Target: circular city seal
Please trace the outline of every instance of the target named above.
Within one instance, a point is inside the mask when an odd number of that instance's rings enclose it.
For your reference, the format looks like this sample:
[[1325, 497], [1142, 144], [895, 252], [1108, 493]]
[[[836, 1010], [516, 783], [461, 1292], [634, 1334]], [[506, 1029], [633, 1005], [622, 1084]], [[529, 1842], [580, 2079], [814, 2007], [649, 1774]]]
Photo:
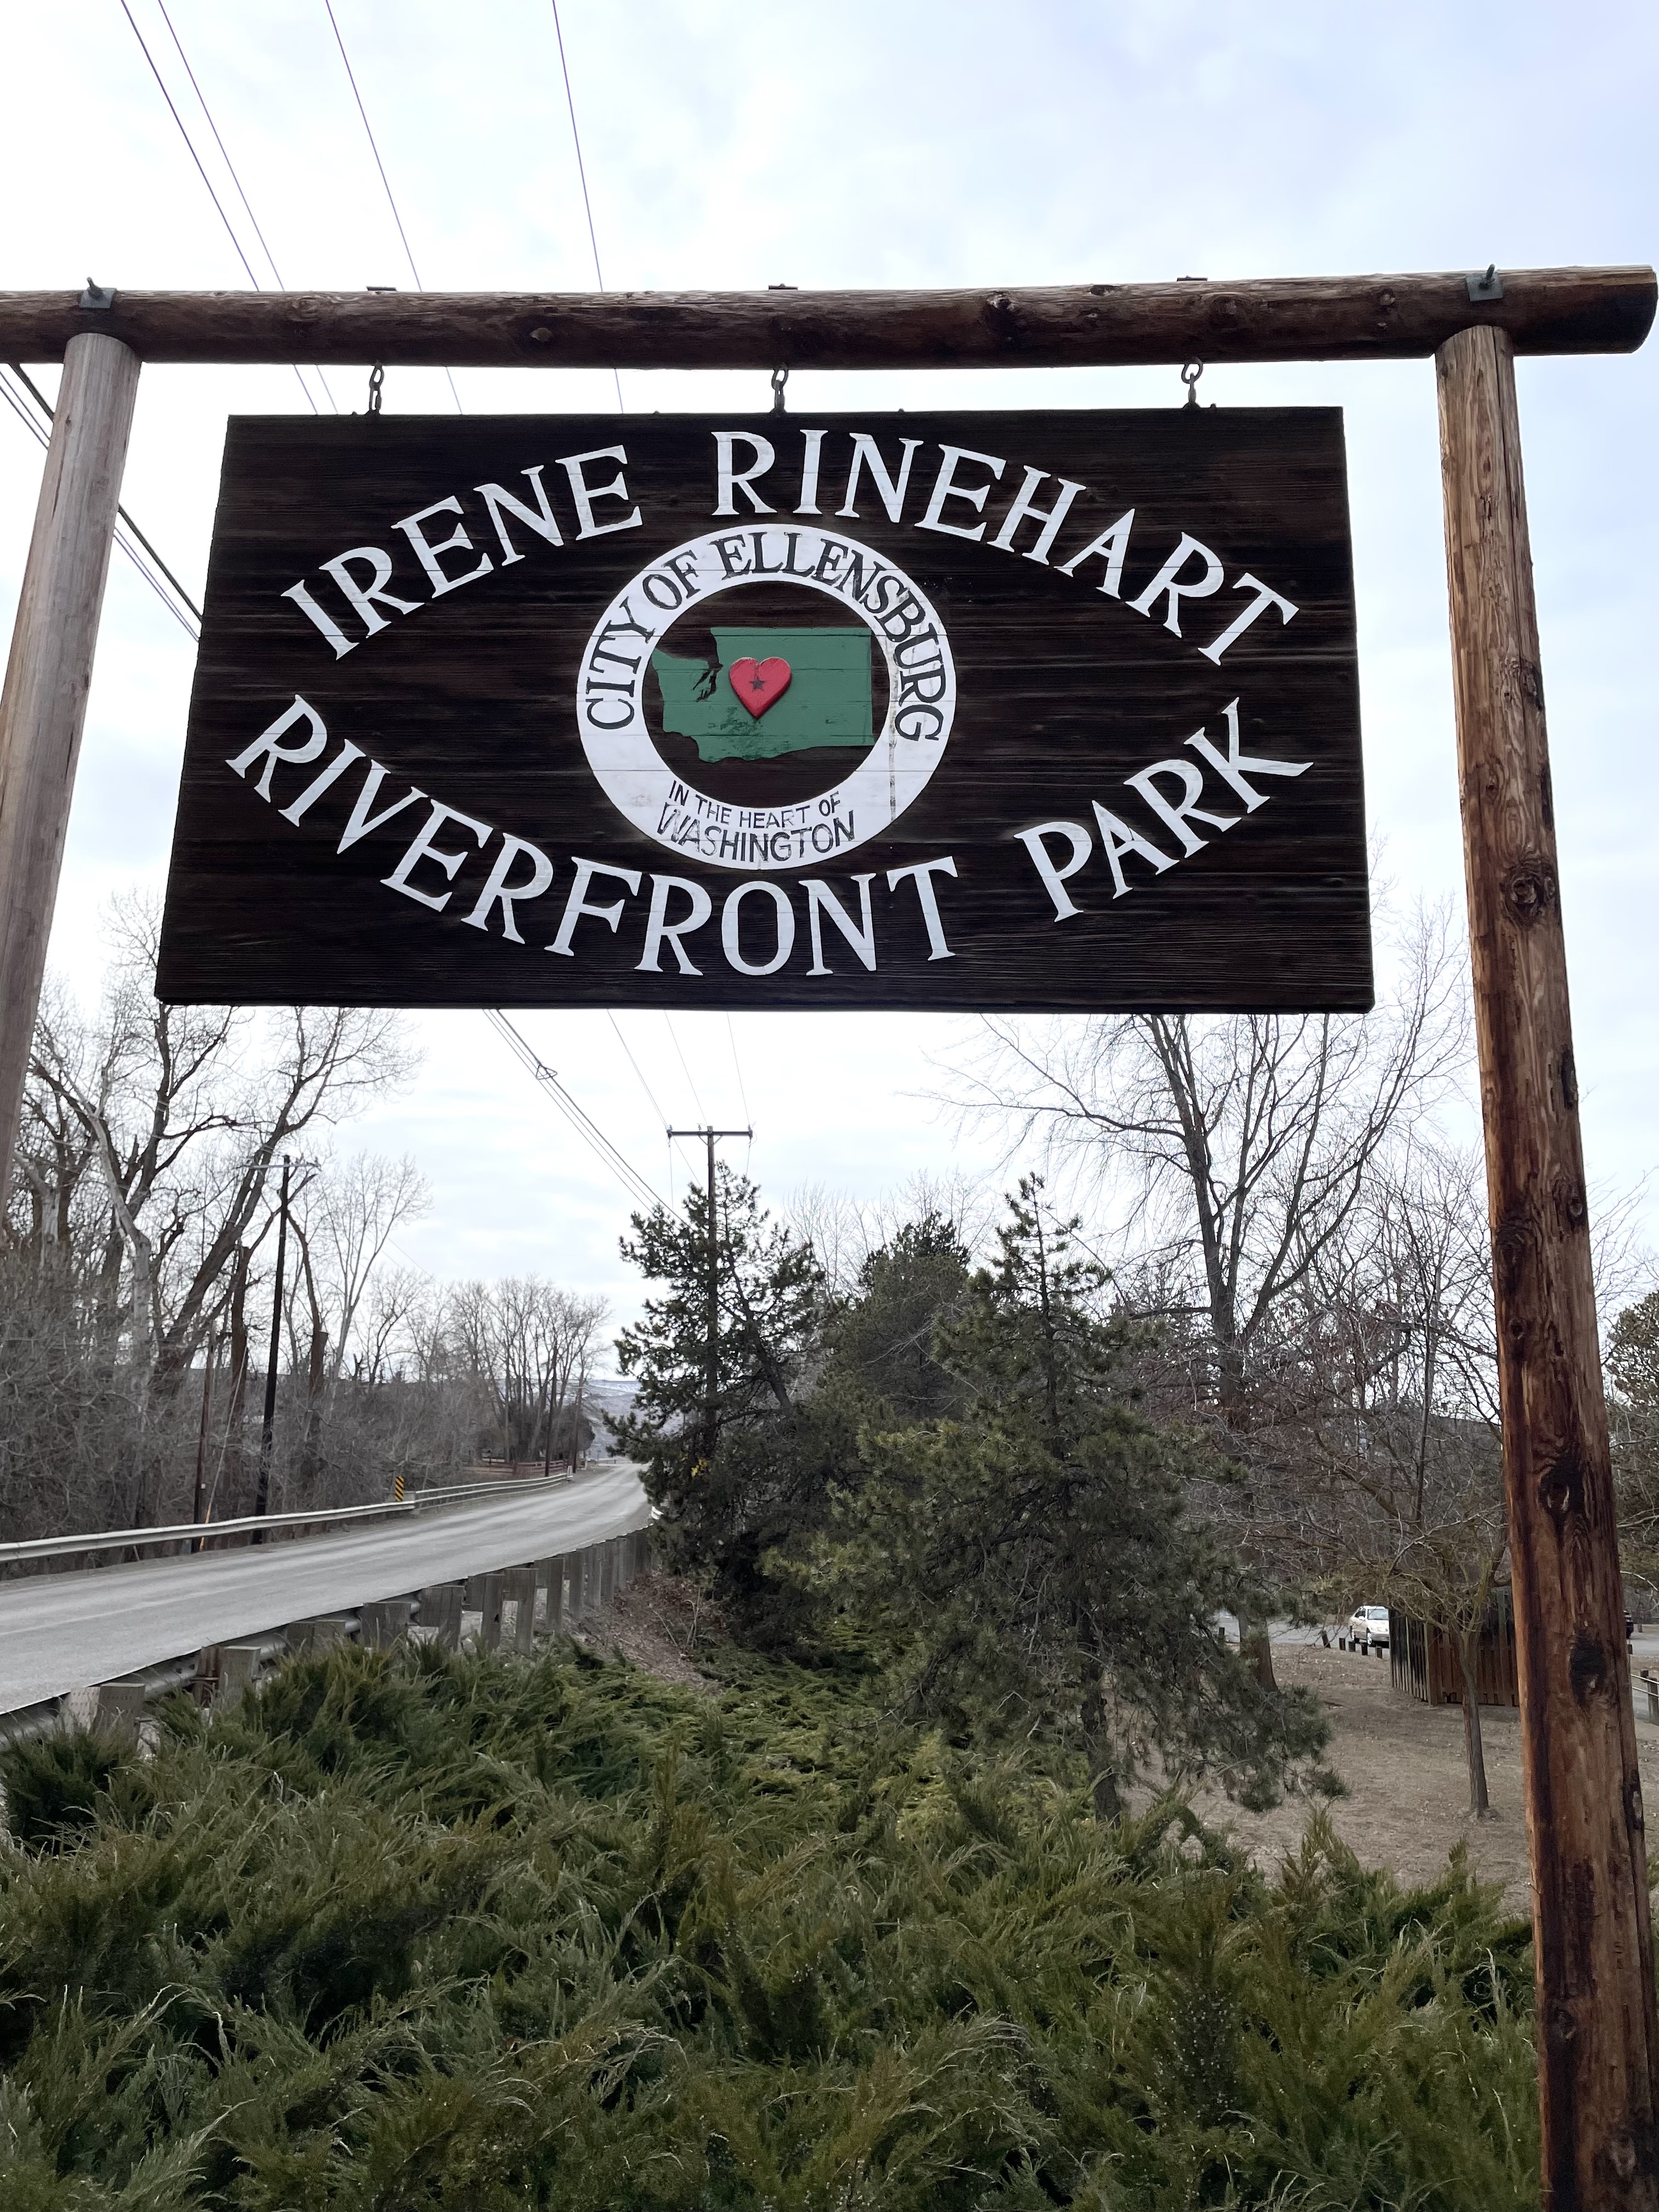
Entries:
[[[660, 556], [619, 592], [593, 629], [580, 661], [576, 705], [583, 749], [602, 789], [630, 823], [666, 849], [716, 866], [750, 872], [817, 866], [886, 831], [921, 793], [942, 757], [954, 719], [957, 677], [944, 623], [915, 580], [867, 544], [828, 530], [793, 522], [746, 525], [691, 539]], [[848, 619], [826, 622], [812, 599], [800, 601], [811, 618], [795, 624], [710, 622], [714, 658], [689, 658], [665, 648], [688, 611], [758, 584], [771, 586], [765, 605], [775, 615], [780, 588], [837, 602]], [[744, 804], [697, 789], [696, 769], [677, 769], [663, 757], [647, 719], [648, 697], [665, 732], [695, 744], [697, 762], [755, 763]], [[766, 763], [816, 751], [858, 763], [825, 790], [766, 803]], [[872, 653], [878, 647], [885, 676], [885, 714], [875, 727]]]

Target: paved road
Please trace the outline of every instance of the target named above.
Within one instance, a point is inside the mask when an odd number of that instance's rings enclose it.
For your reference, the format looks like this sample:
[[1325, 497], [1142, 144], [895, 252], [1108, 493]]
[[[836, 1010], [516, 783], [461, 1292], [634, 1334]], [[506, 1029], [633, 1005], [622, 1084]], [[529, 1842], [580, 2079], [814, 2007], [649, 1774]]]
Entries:
[[365, 1601], [403, 1595], [429, 1584], [582, 1547], [645, 1524], [649, 1509], [633, 1465], [616, 1462], [592, 1468], [568, 1486], [424, 1513], [403, 1520], [295, 1541], [0, 1583], [0, 1713], [198, 1650], [204, 1644], [260, 1634], [301, 1618], [354, 1608]]

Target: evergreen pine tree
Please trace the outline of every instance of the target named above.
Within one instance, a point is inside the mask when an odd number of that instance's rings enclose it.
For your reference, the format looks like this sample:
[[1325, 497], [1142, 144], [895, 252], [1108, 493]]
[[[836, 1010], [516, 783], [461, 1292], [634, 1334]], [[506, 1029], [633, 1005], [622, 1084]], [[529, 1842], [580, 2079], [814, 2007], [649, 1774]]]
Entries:
[[1261, 1803], [1325, 1741], [1326, 1726], [1311, 1698], [1265, 1689], [1226, 1645], [1216, 1618], [1255, 1597], [1237, 1561], [1183, 1508], [1187, 1480], [1218, 1469], [1200, 1440], [1153, 1427], [1135, 1408], [1123, 1382], [1124, 1327], [1103, 1313], [1105, 1273], [1074, 1252], [1075, 1224], [1057, 1220], [1030, 1178], [1012, 1204], [997, 1265], [975, 1275], [962, 1311], [938, 1331], [937, 1357], [966, 1393], [964, 1414], [864, 1437], [865, 1481], [841, 1501], [841, 1540], [824, 1554], [831, 1583], [896, 1644], [914, 1705], [973, 1730], [1070, 1733], [1086, 1754], [1097, 1814], [1116, 1818], [1130, 1783], [1154, 1763], [1172, 1777], [1213, 1773], [1248, 1802]]
[[641, 1322], [617, 1336], [618, 1363], [640, 1385], [633, 1414], [617, 1425], [620, 1446], [639, 1460], [672, 1559], [710, 1572], [714, 1593], [742, 1629], [770, 1628], [758, 1640], [778, 1640], [784, 1626], [774, 1615], [793, 1602], [766, 1582], [762, 1555], [793, 1529], [792, 1499], [799, 1482], [797, 1397], [804, 1371], [817, 1348], [823, 1313], [823, 1276], [810, 1246], [797, 1241], [763, 1210], [755, 1185], [721, 1165], [717, 1171], [712, 1234], [707, 1192], [694, 1186], [679, 1213], [635, 1215], [621, 1254], [665, 1290], [647, 1302]]

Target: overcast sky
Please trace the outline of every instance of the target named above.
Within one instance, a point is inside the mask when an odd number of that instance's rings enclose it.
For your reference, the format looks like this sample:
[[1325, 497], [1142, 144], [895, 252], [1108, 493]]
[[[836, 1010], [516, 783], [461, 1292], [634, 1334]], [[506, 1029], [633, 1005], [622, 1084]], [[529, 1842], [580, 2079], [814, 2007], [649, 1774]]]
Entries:
[[[1655, 252], [1656, 10], [1645, 0], [1600, 6], [1411, 4], [973, 4], [973, 0], [653, 5], [647, 0], [563, 0], [563, 33], [607, 288], [994, 285], [1650, 261]], [[1658, 1164], [1655, 685], [1656, 344], [1635, 356], [1524, 362], [1518, 369], [1587, 1152], [1598, 1185], [1627, 1188]], [[594, 272], [549, 0], [335, 0], [336, 13], [422, 283], [432, 289], [587, 289]], [[621, 1015], [643, 1084], [604, 1014], [522, 1016], [536, 1048], [659, 1188], [670, 1175], [659, 1116], [756, 1126], [751, 1169], [775, 1195], [813, 1181], [874, 1196], [921, 1169], [987, 1160], [927, 1103], [966, 1033], [962, 1020], [833, 1015]], [[118, 0], [9, 10], [3, 286], [245, 287], [246, 273]], [[1433, 380], [1430, 363], [1208, 370], [1206, 401], [1339, 403], [1347, 410], [1370, 829], [1399, 894], [1462, 896]], [[637, 1291], [615, 1255], [627, 1204], [477, 1014], [415, 1017], [426, 1060], [407, 1094], [342, 1133], [343, 1145], [415, 1154], [434, 1186], [434, 1210], [399, 1239], [407, 1256], [443, 1277], [538, 1268], [631, 1308]], [[167, 0], [173, 27], [286, 286], [414, 284], [322, 0]], [[118, 555], [112, 568], [52, 942], [53, 965], [88, 997], [98, 986], [100, 909], [112, 890], [164, 881], [194, 650], [188, 637]], [[227, 413], [309, 410], [290, 370], [144, 369], [125, 502], [199, 599]], [[796, 377], [794, 408], [1179, 404], [1173, 369]], [[156, 1], [129, 4], [262, 284], [275, 283]], [[616, 386], [600, 374], [458, 371], [466, 411], [614, 408]], [[40, 448], [0, 410], [0, 593], [9, 624], [39, 483]], [[764, 376], [623, 374], [627, 409], [766, 405]], [[437, 372], [391, 371], [388, 412], [453, 410]], [[329, 371], [342, 410], [365, 405], [363, 372]]]

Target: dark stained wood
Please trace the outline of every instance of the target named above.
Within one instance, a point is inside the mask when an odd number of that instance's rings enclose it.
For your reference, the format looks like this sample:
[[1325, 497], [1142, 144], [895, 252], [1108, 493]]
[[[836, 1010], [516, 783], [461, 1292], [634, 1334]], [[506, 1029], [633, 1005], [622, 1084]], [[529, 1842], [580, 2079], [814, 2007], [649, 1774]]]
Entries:
[[[1391, 1608], [1389, 1651], [1391, 1683], [1426, 1705], [1462, 1705], [1464, 1692], [1461, 1656], [1456, 1639], [1445, 1630]], [[1481, 1705], [1516, 1707], [1519, 1697], [1513, 1608], [1508, 1590], [1502, 1590], [1494, 1602], [1492, 1617], [1483, 1628], [1476, 1653], [1476, 1681]]]
[[1659, 2054], [1644, 1832], [1598, 1343], [1540, 670], [1511, 346], [1500, 332], [1470, 329], [1447, 343], [1437, 359], [1462, 802], [1499, 1346], [1504, 1473], [1510, 1516], [1536, 1960], [1544, 2201], [1550, 2212], [1650, 2212], [1659, 2201]]
[[106, 335], [82, 338], [70, 348], [56, 410], [0, 703], [0, 1209], [4, 1207], [60, 868], [139, 371], [135, 355]]
[[[1176, 406], [1138, 412], [719, 417], [246, 418], [231, 423], [187, 746], [157, 988], [170, 1000], [428, 1005], [1361, 1010], [1372, 996], [1352, 586], [1341, 419], [1334, 410], [1227, 410]], [[907, 572], [936, 606], [955, 654], [957, 720], [933, 780], [879, 835], [777, 874], [795, 913], [794, 952], [777, 974], [743, 975], [725, 957], [720, 923], [728, 895], [761, 866], [722, 867], [661, 843], [611, 804], [580, 742], [577, 673], [586, 641], [613, 595], [674, 547], [708, 532], [770, 531], [769, 570], [793, 526], [807, 430], [822, 433], [817, 520]], [[1054, 818], [1095, 827], [1095, 800], [1179, 851], [1125, 780], [1162, 759], [1199, 759], [1186, 742], [1200, 728], [1224, 750], [1224, 709], [1237, 698], [1244, 751], [1310, 763], [1300, 778], [1263, 781], [1254, 812], [1208, 770], [1202, 804], [1232, 823], [1162, 874], [1132, 858], [1118, 898], [1098, 850], [1067, 888], [1082, 911], [1060, 921], [1018, 832]], [[281, 814], [344, 739], [386, 767], [380, 805], [415, 787], [497, 833], [465, 855], [441, 914], [386, 887], [426, 811], [418, 805], [340, 854], [337, 842], [368, 770], [355, 765], [294, 823]], [[393, 521], [455, 495], [474, 547], [498, 550], [474, 486], [516, 486], [538, 464], [566, 541], [555, 548], [520, 527], [525, 557], [434, 599]], [[389, 589], [416, 607], [339, 658], [283, 593], [300, 578], [346, 619], [321, 563], [357, 545], [380, 545], [394, 561]], [[842, 751], [696, 769], [692, 748], [658, 735], [657, 758], [719, 800], [752, 806], [811, 801], [848, 774]], [[641, 526], [580, 542], [559, 457], [621, 444]], [[944, 442], [1006, 459], [985, 507], [985, 543], [920, 528]], [[524, 945], [468, 924], [503, 833], [529, 840], [554, 864], [551, 888], [518, 910]], [[714, 915], [687, 945], [701, 973], [641, 972], [653, 875], [690, 878], [708, 891]], [[276, 772], [270, 805], [226, 765], [300, 695], [325, 721], [331, 753]], [[715, 428], [769, 438], [779, 461], [761, 488], [775, 514], [714, 519]], [[1225, 585], [1186, 607], [1183, 636], [1131, 607], [1188, 533], [1224, 562]], [[878, 969], [868, 974], [830, 930], [830, 974], [813, 975], [805, 878], [822, 878], [854, 916], [869, 876]], [[1039, 526], [1028, 520], [1010, 551], [993, 544], [1029, 467], [1084, 485], [1044, 564], [1027, 557]], [[641, 873], [636, 896], [604, 882], [589, 896], [624, 900], [620, 928], [583, 922], [574, 958], [549, 953], [580, 857]], [[856, 429], [896, 465], [901, 438], [919, 447], [898, 522], [863, 479], [856, 520], [841, 517]], [[694, 647], [711, 623], [788, 619], [771, 580], [728, 591], [695, 611]], [[934, 958], [914, 885], [889, 886], [889, 873], [948, 854], [957, 875], [936, 881], [949, 957]], [[1200, 650], [1242, 611], [1249, 573], [1297, 605], [1289, 623], [1271, 609], [1214, 665]], [[1060, 564], [1133, 508], [1120, 597], [1103, 592], [1103, 558], [1068, 578]], [[858, 625], [844, 604], [792, 586], [798, 621]], [[765, 894], [741, 907], [751, 962], [777, 942]], [[451, 887], [423, 862], [428, 890]]]
[[480, 294], [195, 293], [117, 291], [112, 309], [82, 309], [77, 292], [0, 294], [0, 360], [55, 361], [77, 331], [104, 330], [151, 362], [551, 367], [899, 368], [990, 365], [1073, 366], [1422, 357], [1470, 324], [1504, 330], [1518, 353], [1623, 352], [1640, 346], [1655, 317], [1655, 271], [1632, 266], [1501, 270], [1502, 299], [1471, 301], [1468, 271], [1304, 278], [890, 292], [776, 289], [754, 293]]

